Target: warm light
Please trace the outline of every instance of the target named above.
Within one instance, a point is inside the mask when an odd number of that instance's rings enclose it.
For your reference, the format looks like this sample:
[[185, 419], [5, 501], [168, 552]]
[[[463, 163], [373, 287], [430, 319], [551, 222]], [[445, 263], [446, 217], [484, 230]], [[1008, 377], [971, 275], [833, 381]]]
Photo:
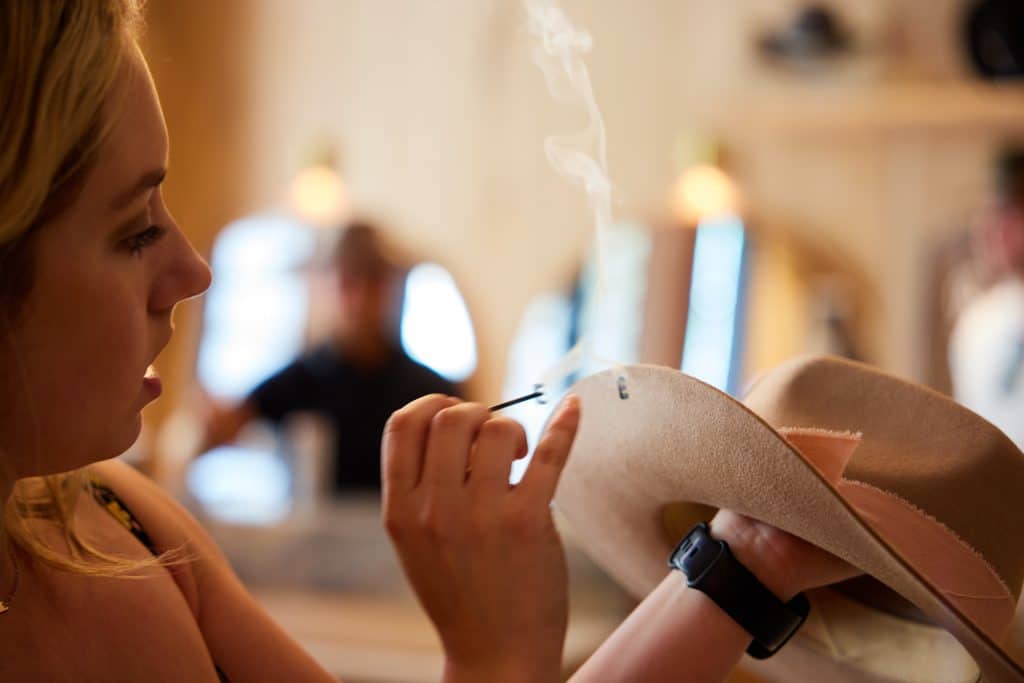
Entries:
[[299, 217], [313, 225], [333, 225], [340, 221], [346, 212], [348, 205], [348, 192], [338, 173], [331, 166], [315, 165], [305, 169], [293, 180], [290, 190], [291, 202]]
[[690, 168], [679, 178], [673, 188], [670, 201], [673, 216], [685, 225], [695, 226], [705, 220], [739, 212], [739, 196], [735, 185], [728, 175], [717, 167], [709, 165], [699, 165]]

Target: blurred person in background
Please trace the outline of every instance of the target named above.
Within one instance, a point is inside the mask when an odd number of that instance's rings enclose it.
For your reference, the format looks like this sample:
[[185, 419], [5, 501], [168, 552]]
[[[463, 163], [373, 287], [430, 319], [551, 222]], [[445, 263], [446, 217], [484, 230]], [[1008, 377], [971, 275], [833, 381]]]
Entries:
[[965, 300], [955, 322], [949, 344], [949, 359], [954, 398], [1000, 427], [1018, 446], [1024, 448], [1024, 146], [1012, 146], [1001, 152], [996, 164], [994, 197], [990, 204], [980, 211], [972, 229], [974, 252], [971, 275], [972, 287], [963, 286]]
[[334, 250], [332, 264], [336, 277], [339, 310], [331, 338], [317, 345], [254, 388], [242, 402], [229, 406], [212, 403], [204, 417], [205, 436], [200, 452], [234, 441], [249, 422], [262, 418], [278, 426], [295, 413], [310, 413], [324, 418], [332, 428], [334, 439], [333, 492], [380, 489], [380, 437], [389, 415], [417, 397], [433, 393], [455, 395], [458, 387], [406, 355], [397, 337], [399, 269], [387, 252], [379, 229], [367, 222], [357, 221], [345, 226]]
[[998, 283], [1007, 279], [1020, 279], [1024, 274], [1024, 146], [1017, 145], [1008, 147], [1001, 152], [995, 164], [995, 193], [990, 205], [981, 211], [974, 227], [974, 236], [976, 241], [980, 267], [989, 282]]

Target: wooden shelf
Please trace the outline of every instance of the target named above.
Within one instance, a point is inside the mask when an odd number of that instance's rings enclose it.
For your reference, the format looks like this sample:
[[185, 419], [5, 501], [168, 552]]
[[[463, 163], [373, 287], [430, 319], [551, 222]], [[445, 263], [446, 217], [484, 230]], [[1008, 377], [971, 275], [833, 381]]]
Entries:
[[713, 118], [727, 133], [762, 132], [853, 132], [857, 131], [944, 128], [1024, 128], [1024, 84], [991, 84], [965, 81], [952, 83], [910, 83], [841, 87], [818, 85], [782, 85], [744, 94], [730, 100]]

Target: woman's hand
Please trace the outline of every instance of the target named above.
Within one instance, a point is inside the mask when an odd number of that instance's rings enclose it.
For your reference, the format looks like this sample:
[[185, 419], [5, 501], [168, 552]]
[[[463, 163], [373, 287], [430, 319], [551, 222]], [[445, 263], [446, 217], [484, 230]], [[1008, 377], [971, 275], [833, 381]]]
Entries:
[[439, 632], [447, 654], [446, 681], [557, 681], [567, 620], [567, 571], [562, 547], [551, 516], [550, 503], [573, 440], [579, 420], [579, 399], [568, 397], [550, 423], [519, 486], [509, 486], [511, 463], [526, 454], [527, 444], [521, 425], [507, 418], [492, 415], [486, 407], [434, 394], [413, 402], [390, 417], [383, 438], [384, 521], [413, 587]]
[[742, 564], [755, 574], [762, 583], [779, 597], [787, 601], [799, 592], [849, 579], [862, 573], [844, 561], [808, 542], [770, 525], [722, 508], [715, 516], [710, 525], [712, 537], [728, 542], [732, 552]]

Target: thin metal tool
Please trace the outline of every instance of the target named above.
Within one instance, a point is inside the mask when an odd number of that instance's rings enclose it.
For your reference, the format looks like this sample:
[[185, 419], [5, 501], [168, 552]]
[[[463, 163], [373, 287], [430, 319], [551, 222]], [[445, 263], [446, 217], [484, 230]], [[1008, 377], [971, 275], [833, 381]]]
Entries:
[[490, 407], [489, 410], [493, 412], [501, 410], [517, 404], [525, 402], [532, 399], [542, 397], [544, 393], [543, 390], [538, 389], [529, 394], [503, 402]]

